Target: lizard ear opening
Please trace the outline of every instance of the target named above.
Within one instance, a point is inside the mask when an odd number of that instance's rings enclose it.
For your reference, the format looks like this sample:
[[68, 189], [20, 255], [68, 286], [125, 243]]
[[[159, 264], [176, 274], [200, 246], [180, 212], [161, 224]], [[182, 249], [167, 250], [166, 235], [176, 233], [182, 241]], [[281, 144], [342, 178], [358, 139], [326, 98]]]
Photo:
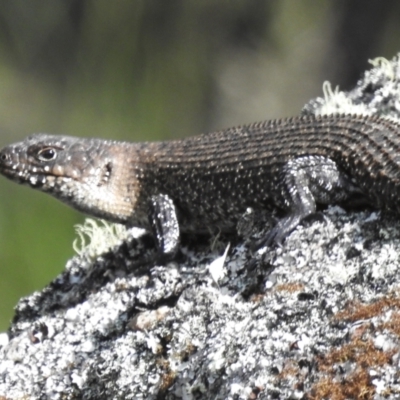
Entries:
[[101, 178], [99, 181], [98, 186], [106, 185], [109, 181], [112, 173], [113, 166], [111, 162], [107, 162], [103, 167]]

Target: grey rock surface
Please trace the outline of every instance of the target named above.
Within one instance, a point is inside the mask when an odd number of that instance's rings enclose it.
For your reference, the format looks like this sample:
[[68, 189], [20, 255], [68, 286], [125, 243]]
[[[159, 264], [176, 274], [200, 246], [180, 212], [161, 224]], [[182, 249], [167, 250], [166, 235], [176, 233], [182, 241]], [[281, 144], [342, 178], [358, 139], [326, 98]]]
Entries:
[[[98, 229], [90, 220], [81, 230], [92, 238], [67, 264], [64, 272], [45, 288], [19, 301], [10, 330], [0, 337], [0, 396], [9, 399], [258, 399], [377, 399], [400, 398], [400, 305], [398, 269], [400, 264], [400, 223], [398, 217], [371, 210], [346, 211], [336, 206], [324, 210], [316, 217], [298, 227], [279, 248], [250, 253], [249, 244], [254, 237], [242, 242], [230, 237], [221, 237], [213, 243], [193, 243], [183, 248], [185, 261], [154, 267], [139, 274], [133, 266], [136, 258], [146, 250], [146, 239], [136, 231], [108, 225]], [[336, 112], [374, 114], [400, 119], [400, 72], [399, 56], [390, 61], [375, 59], [375, 65], [349, 94], [333, 90], [325, 83], [325, 97], [308, 103], [302, 112], [319, 114]]]

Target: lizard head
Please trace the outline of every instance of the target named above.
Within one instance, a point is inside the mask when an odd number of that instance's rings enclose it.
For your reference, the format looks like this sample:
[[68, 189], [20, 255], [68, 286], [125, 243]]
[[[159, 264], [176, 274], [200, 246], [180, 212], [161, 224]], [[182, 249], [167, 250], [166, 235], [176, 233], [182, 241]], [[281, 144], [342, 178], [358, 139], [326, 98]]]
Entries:
[[119, 165], [112, 153], [117, 143], [98, 139], [86, 139], [73, 137], [42, 134], [31, 135], [21, 142], [7, 146], [0, 151], [0, 173], [6, 177], [14, 181], [48, 193], [79, 210], [95, 216], [107, 218], [122, 223], [132, 208], [128, 199], [124, 197], [125, 208], [121, 207], [117, 214], [111, 207], [115, 207], [117, 194], [113, 184], [112, 176]]

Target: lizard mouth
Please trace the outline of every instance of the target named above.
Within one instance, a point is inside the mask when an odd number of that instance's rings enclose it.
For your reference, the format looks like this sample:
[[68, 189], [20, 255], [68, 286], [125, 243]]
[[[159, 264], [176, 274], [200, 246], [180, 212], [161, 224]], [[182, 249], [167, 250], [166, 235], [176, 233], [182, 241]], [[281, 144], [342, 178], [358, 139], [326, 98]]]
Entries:
[[0, 173], [9, 179], [23, 185], [28, 185], [33, 188], [40, 188], [50, 181], [52, 176], [51, 174], [47, 174], [43, 171], [32, 170], [32, 168], [25, 168], [22, 164], [10, 166], [3, 163], [3, 158], [0, 154]]

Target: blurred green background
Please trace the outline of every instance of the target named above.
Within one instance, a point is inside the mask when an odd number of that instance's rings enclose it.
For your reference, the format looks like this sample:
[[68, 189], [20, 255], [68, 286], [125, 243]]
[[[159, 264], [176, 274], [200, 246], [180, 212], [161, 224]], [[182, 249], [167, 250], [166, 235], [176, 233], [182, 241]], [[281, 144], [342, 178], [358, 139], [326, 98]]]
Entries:
[[[328, 80], [344, 89], [350, 89], [368, 66], [367, 59], [379, 56], [391, 57], [399, 51], [400, 2], [388, 0], [246, 0], [240, 1], [140, 0], [118, 1], [94, 0], [14, 0], [0, 2], [0, 146], [19, 140], [31, 133], [42, 132], [121, 139], [135, 141], [173, 138], [255, 121], [298, 114], [306, 101], [321, 94], [322, 81]], [[82, 222], [84, 217], [46, 195], [14, 184], [2, 178], [0, 182], [0, 330], [7, 329], [15, 305], [19, 298], [43, 287], [60, 273], [73, 253], [74, 224]]]

